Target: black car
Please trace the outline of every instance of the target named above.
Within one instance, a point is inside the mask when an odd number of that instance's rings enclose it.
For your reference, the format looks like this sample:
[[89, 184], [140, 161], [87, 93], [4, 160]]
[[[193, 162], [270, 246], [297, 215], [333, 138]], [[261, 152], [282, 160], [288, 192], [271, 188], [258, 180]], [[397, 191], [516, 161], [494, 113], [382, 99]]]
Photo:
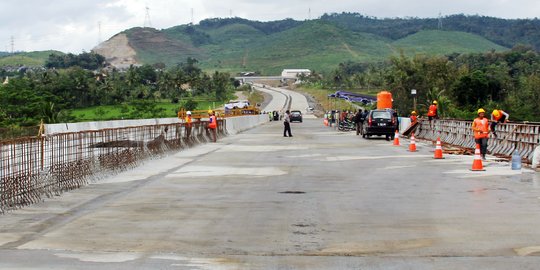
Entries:
[[362, 135], [363, 138], [369, 138], [373, 135], [382, 136], [386, 136], [386, 140], [394, 139], [395, 133], [398, 127], [398, 119], [395, 115], [394, 111], [390, 109], [384, 109], [380, 110], [371, 110], [368, 114], [363, 124]]
[[301, 111], [296, 110], [292, 110], [294, 111], [291, 111], [290, 118], [290, 122], [298, 121], [299, 122], [303, 122], [302, 115]]

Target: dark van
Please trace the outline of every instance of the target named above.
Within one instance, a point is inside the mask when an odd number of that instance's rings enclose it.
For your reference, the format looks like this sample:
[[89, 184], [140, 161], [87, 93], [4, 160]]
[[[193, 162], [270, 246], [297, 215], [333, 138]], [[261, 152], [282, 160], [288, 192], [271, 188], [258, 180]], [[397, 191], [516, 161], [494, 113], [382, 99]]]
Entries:
[[362, 132], [362, 138], [369, 138], [374, 135], [381, 136], [386, 136], [386, 140], [394, 140], [395, 132], [398, 127], [398, 120], [394, 113], [394, 111], [390, 109], [383, 109], [381, 110], [371, 110], [368, 114], [364, 122]]

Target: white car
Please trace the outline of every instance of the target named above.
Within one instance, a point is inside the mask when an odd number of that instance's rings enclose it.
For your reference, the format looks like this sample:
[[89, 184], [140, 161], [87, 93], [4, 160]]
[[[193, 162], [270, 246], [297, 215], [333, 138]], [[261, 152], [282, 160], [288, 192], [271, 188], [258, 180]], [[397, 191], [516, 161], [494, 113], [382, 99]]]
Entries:
[[246, 108], [250, 105], [249, 101], [245, 100], [240, 100], [242, 101], [230, 101], [229, 103], [225, 104], [225, 109], [241, 109]]

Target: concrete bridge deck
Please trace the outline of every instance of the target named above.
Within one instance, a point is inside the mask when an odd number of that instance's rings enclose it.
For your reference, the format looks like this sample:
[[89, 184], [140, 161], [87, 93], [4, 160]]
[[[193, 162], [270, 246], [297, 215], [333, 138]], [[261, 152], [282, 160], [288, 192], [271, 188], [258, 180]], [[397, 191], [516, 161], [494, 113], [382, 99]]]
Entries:
[[234, 136], [227, 137], [214, 144], [201, 145], [158, 160], [152, 160], [135, 169], [31, 206], [0, 216], [0, 269], [297, 269], [534, 269], [540, 264], [540, 181], [536, 173], [511, 171], [507, 163], [491, 160], [486, 163], [487, 172], [471, 172], [472, 156], [448, 156], [443, 160], [433, 160], [433, 146], [419, 144], [419, 153], [408, 153], [405, 146], [397, 147], [382, 139], [365, 140], [350, 133], [344, 133], [322, 126], [320, 120], [306, 119], [303, 124], [292, 124], [293, 138], [282, 138], [282, 123], [273, 122]]

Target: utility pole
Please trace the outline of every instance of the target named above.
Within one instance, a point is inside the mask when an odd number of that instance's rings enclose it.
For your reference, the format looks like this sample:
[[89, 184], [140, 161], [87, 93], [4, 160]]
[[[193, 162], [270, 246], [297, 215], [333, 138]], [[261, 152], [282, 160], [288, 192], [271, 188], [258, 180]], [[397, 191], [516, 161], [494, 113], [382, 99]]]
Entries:
[[98, 21], [98, 45], [101, 44], [102, 40], [101, 25], [101, 21]]
[[230, 18], [234, 17], [233, 16], [233, 13], [231, 8], [230, 10]]
[[438, 29], [441, 30], [442, 30], [443, 26], [442, 16], [440, 12], [439, 14], [438, 21]]
[[151, 21], [150, 19], [150, 15], [149, 11], [150, 9], [147, 5], [146, 10], [146, 12], [144, 24], [144, 27], [152, 27]]
[[11, 54], [14, 54], [14, 36], [11, 36], [11, 42], [10, 40], [11, 48]]
[[195, 9], [191, 8], [191, 24], [194, 25], [194, 10]]
[[311, 20], [311, 8], [309, 8], [308, 13], [308, 20]]

